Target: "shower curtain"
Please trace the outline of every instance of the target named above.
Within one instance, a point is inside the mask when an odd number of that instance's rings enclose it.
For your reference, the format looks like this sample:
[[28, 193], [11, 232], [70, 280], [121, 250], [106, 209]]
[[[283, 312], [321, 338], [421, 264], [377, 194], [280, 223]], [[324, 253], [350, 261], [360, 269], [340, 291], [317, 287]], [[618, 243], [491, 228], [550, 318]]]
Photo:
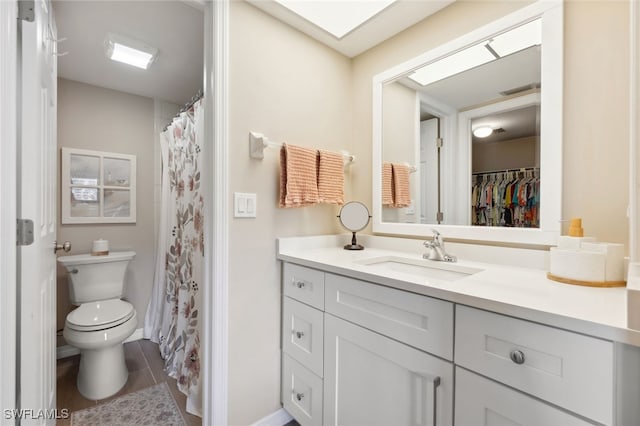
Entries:
[[187, 397], [187, 412], [200, 416], [202, 411], [202, 399], [200, 335], [202, 315], [201, 309], [204, 250], [203, 215], [204, 203], [201, 184], [201, 140], [203, 136], [203, 105], [201, 100], [193, 105], [192, 111], [180, 113], [160, 136], [162, 153], [162, 184], [161, 207], [153, 290], [145, 318], [144, 336], [159, 344], [160, 351], [165, 363], [165, 371], [172, 377], [176, 378], [178, 387]]

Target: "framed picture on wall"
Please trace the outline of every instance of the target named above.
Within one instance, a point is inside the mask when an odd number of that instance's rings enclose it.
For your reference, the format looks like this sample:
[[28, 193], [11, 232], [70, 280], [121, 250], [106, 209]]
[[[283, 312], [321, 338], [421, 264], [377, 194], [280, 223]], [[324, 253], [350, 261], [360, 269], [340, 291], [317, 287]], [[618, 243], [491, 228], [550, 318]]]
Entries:
[[62, 224], [117, 223], [136, 223], [136, 156], [132, 155], [67, 148], [62, 148], [61, 189]]

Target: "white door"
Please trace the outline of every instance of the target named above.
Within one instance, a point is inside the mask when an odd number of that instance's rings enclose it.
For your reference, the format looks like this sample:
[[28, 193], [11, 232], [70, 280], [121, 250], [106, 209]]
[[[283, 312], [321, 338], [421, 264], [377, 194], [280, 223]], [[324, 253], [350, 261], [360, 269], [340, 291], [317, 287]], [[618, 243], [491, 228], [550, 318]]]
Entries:
[[437, 141], [438, 135], [438, 117], [420, 122], [420, 183], [421, 215], [420, 219], [422, 223], [433, 224], [437, 223], [438, 201], [438, 153]]
[[56, 81], [55, 28], [48, 0], [37, 0], [33, 3], [35, 18], [33, 22], [21, 21], [21, 75], [22, 81], [20, 94], [22, 105], [20, 112], [19, 167], [19, 217], [32, 220], [34, 240], [32, 244], [20, 247], [19, 252], [20, 285], [19, 289], [21, 342], [19, 350], [20, 369], [19, 408], [34, 411], [33, 418], [24, 417], [21, 424], [54, 424], [56, 420], [39, 410], [54, 410], [56, 406], [55, 393], [56, 382], [55, 363], [56, 328], [56, 257], [54, 253], [56, 234], [56, 183], [57, 179], [56, 160]]
[[451, 363], [325, 313], [325, 343], [324, 411], [323, 420], [324, 425], [339, 425], [348, 426], [359, 425], [376, 426], [401, 425], [448, 426], [452, 425], [453, 397], [453, 367]]

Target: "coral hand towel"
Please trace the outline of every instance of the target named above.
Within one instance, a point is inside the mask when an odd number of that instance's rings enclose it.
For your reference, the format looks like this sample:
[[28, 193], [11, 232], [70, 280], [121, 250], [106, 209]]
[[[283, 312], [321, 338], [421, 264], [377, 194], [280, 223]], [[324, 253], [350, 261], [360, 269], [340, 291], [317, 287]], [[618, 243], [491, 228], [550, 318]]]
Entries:
[[398, 208], [407, 207], [411, 204], [409, 184], [409, 179], [410, 171], [409, 166], [392, 163], [393, 179], [394, 201], [394, 207]]
[[392, 164], [384, 161], [382, 168], [382, 206], [393, 207], [394, 202], [393, 195]]
[[317, 164], [317, 155], [316, 150], [297, 146], [284, 144], [281, 150], [280, 161], [280, 192], [279, 207], [285, 208], [306, 206], [318, 203]]
[[336, 204], [340, 205], [344, 204], [344, 175], [343, 154], [324, 150], [318, 150], [318, 189], [319, 201], [322, 203]]

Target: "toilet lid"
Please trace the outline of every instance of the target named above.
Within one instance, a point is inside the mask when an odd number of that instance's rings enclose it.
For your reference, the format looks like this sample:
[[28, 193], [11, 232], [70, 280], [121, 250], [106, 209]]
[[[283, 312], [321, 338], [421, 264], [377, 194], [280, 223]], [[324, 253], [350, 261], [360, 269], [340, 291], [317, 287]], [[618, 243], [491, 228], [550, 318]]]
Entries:
[[111, 300], [91, 302], [82, 304], [68, 315], [66, 320], [68, 325], [77, 330], [84, 330], [88, 331], [113, 327], [124, 322], [133, 316], [135, 312], [133, 306], [129, 303], [119, 299], [111, 299]]

